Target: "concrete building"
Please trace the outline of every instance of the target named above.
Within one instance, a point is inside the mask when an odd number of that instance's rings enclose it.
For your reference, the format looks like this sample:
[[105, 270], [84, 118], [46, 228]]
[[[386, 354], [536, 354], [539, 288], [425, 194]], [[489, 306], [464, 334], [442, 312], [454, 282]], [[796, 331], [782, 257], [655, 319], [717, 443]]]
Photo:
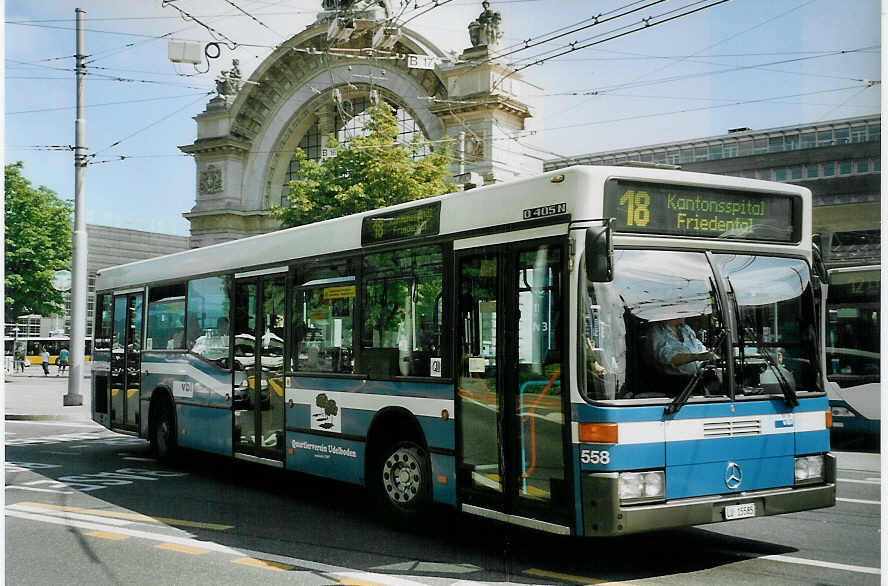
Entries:
[[596, 165], [617, 165], [633, 162], [679, 165], [682, 169], [792, 183], [809, 188], [814, 196], [813, 230], [821, 235], [824, 258], [828, 268], [880, 263], [880, 138], [881, 116], [877, 114], [794, 126], [757, 130], [746, 128], [731, 129], [727, 134], [691, 140], [641, 146], [613, 151], [591, 153], [545, 162], [544, 169], [551, 170], [577, 164]]
[[[95, 282], [97, 271], [107, 267], [183, 251], [189, 248], [189, 237], [164, 234], [89, 224], [87, 228], [88, 284], [88, 311], [87, 336], [91, 336], [95, 301]], [[20, 317], [18, 321], [19, 337], [47, 337], [55, 333], [67, 335], [70, 333], [70, 299], [66, 299], [67, 307], [66, 315], [45, 317], [36, 315]], [[12, 336], [15, 325], [7, 323], [5, 335]]]
[[279, 204], [297, 170], [292, 160], [295, 149], [302, 148], [311, 160], [327, 157], [327, 138], [332, 132], [341, 144], [362, 131], [368, 106], [383, 100], [395, 109], [403, 142], [419, 134], [433, 147], [447, 136], [456, 140], [458, 154], [452, 169], [458, 183], [492, 183], [541, 172], [542, 160], [529, 149], [530, 138], [522, 144], [507, 138], [520, 131], [539, 129], [533, 125], [542, 118], [528, 96], [543, 93], [492, 56], [502, 39], [501, 16], [485, 4], [479, 17], [467, 25], [467, 47], [460, 55], [440, 49], [416, 31], [388, 25], [393, 14], [388, 2], [324, 0], [315, 22], [279, 46], [246, 80], [241, 78], [236, 60], [217, 82], [217, 94], [197, 117], [197, 140], [179, 149], [195, 157], [195, 206], [184, 216], [191, 222], [191, 246], [198, 247], [278, 229], [279, 225], [269, 211]]

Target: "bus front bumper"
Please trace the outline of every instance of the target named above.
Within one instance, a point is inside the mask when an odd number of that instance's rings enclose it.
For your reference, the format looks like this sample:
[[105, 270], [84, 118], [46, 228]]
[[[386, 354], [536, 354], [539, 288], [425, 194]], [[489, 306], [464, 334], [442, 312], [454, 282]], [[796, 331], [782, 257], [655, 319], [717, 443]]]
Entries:
[[725, 511], [726, 507], [751, 503], [755, 505], [754, 517], [767, 516], [834, 506], [836, 496], [835, 473], [835, 458], [827, 453], [824, 472], [825, 482], [821, 484], [796, 486], [666, 501], [647, 504], [621, 505], [619, 500], [618, 477], [617, 473], [592, 473], [583, 477], [583, 501], [584, 535], [589, 536], [621, 535], [663, 529], [689, 526], [726, 521]]

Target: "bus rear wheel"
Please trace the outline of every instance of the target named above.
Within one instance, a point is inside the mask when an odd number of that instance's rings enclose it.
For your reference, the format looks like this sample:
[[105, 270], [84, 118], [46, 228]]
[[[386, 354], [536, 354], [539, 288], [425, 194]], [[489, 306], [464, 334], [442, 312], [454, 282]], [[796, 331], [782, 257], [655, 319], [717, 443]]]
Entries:
[[397, 441], [388, 446], [380, 452], [372, 469], [371, 488], [374, 497], [385, 519], [403, 527], [408, 528], [426, 512], [430, 499], [430, 466], [427, 452], [419, 445], [411, 441]]
[[152, 450], [158, 459], [163, 460], [167, 460], [171, 458], [176, 450], [176, 429], [172, 409], [167, 400], [161, 400], [156, 409], [155, 419], [153, 423], [150, 441]]

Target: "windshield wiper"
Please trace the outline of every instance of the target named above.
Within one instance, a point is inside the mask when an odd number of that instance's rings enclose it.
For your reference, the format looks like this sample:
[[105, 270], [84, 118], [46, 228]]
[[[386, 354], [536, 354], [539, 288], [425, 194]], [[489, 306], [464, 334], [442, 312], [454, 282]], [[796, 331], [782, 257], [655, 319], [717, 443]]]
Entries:
[[[681, 392], [669, 405], [665, 407], [664, 412], [667, 415], [676, 413], [685, 405], [703, 377], [706, 373], [709, 367], [705, 365], [701, 365]], [[718, 349], [721, 345], [727, 333], [727, 329], [722, 329], [717, 336], [712, 348]]]

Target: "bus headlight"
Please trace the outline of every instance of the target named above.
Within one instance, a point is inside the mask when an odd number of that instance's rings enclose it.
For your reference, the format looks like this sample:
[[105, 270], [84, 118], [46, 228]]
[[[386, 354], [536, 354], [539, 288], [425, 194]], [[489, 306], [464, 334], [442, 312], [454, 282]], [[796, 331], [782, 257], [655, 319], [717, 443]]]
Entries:
[[663, 499], [665, 495], [665, 476], [664, 471], [649, 471], [647, 472], [623, 472], [619, 474], [619, 492], [621, 501], [626, 501], [656, 499]]
[[824, 461], [823, 455], [814, 455], [810, 456], [795, 457], [795, 483], [799, 484], [823, 481]]
[[838, 406], [831, 406], [831, 412], [834, 417], [839, 417], [850, 418], [855, 417], [855, 414], [846, 407]]

